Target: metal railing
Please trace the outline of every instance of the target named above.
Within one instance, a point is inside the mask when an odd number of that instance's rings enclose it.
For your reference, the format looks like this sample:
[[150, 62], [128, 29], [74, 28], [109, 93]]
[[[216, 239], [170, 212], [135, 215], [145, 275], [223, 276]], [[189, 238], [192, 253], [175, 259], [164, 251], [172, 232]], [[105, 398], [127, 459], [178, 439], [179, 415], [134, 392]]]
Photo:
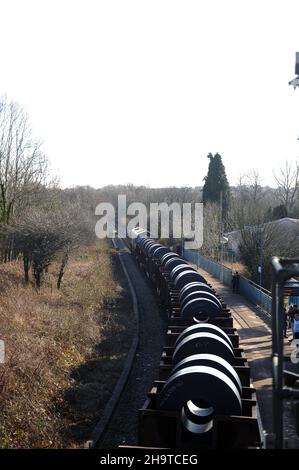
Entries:
[[[188, 261], [196, 265], [206, 271], [214, 277], [220, 280], [224, 284], [231, 287], [233, 273], [232, 269], [229, 268], [201, 254], [196, 250], [190, 250], [184, 249], [184, 258]], [[270, 315], [271, 313], [271, 305], [272, 299], [270, 291], [267, 290], [250, 280], [240, 275], [239, 284], [239, 293], [254, 304], [259, 306]]]

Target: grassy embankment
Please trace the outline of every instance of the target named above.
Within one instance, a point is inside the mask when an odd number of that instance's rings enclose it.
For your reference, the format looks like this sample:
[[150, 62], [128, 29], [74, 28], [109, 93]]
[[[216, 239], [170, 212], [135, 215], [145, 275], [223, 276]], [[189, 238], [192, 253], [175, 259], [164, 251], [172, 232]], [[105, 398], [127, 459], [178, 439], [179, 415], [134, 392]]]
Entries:
[[116, 253], [106, 241], [98, 241], [94, 246], [81, 249], [69, 262], [60, 292], [55, 287], [57, 268], [53, 265], [47, 275], [44, 286], [39, 292], [31, 285], [26, 286], [23, 281], [22, 265], [16, 262], [0, 265], [0, 339], [5, 340], [6, 356], [5, 364], [0, 364], [0, 448], [36, 447], [40, 448], [57, 447], [74, 447], [82, 445], [88, 438], [112, 392], [121, 371], [132, 338], [131, 305], [130, 299]]

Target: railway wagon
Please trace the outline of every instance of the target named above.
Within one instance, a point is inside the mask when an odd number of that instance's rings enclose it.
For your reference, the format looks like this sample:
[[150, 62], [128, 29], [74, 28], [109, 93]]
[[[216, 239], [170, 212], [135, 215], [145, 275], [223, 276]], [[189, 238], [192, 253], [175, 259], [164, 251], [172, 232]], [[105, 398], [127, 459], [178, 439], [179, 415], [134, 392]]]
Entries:
[[143, 406], [139, 411], [139, 428], [138, 447], [146, 448], [260, 448], [261, 438], [257, 417], [256, 392], [251, 383], [249, 366], [243, 351], [239, 344], [239, 336], [233, 324], [233, 319], [229, 308], [209, 283], [187, 262], [167, 247], [150, 238], [145, 230], [139, 229], [130, 243], [132, 252], [137, 262], [155, 288], [161, 304], [161, 308], [167, 318], [168, 326], [157, 378], [148, 392], [147, 398]]

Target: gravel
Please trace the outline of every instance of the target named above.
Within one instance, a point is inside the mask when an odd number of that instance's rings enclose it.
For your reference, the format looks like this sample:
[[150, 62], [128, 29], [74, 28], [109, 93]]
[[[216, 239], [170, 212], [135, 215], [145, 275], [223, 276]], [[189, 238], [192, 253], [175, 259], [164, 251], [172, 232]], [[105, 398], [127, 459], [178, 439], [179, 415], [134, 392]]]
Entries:
[[138, 409], [142, 407], [151, 388], [154, 382], [158, 377], [158, 370], [163, 347], [167, 324], [167, 319], [165, 313], [159, 308], [157, 295], [153, 286], [142, 271], [139, 268], [134, 258], [125, 246], [123, 241], [118, 240], [118, 244], [127, 270], [135, 290], [138, 302], [139, 312], [139, 343], [134, 363], [129, 376], [128, 381], [113, 414], [102, 441], [98, 443], [97, 448], [114, 448], [120, 445], [138, 445]]

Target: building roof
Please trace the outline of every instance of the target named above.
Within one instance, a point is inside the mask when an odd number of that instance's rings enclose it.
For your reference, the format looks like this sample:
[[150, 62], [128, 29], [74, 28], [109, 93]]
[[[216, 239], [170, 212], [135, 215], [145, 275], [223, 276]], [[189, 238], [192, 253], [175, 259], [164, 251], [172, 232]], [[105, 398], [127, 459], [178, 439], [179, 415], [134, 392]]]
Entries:
[[[279, 219], [273, 221], [267, 222], [261, 225], [270, 225], [274, 224], [285, 225], [293, 225], [294, 227], [298, 226], [299, 229], [299, 219], [298, 219], [286, 217], [285, 218]], [[231, 232], [226, 232], [225, 236], [231, 236], [238, 235], [241, 233], [242, 229], [237, 229], [239, 230], [229, 231]], [[258, 226], [255, 227], [258, 229]]]

